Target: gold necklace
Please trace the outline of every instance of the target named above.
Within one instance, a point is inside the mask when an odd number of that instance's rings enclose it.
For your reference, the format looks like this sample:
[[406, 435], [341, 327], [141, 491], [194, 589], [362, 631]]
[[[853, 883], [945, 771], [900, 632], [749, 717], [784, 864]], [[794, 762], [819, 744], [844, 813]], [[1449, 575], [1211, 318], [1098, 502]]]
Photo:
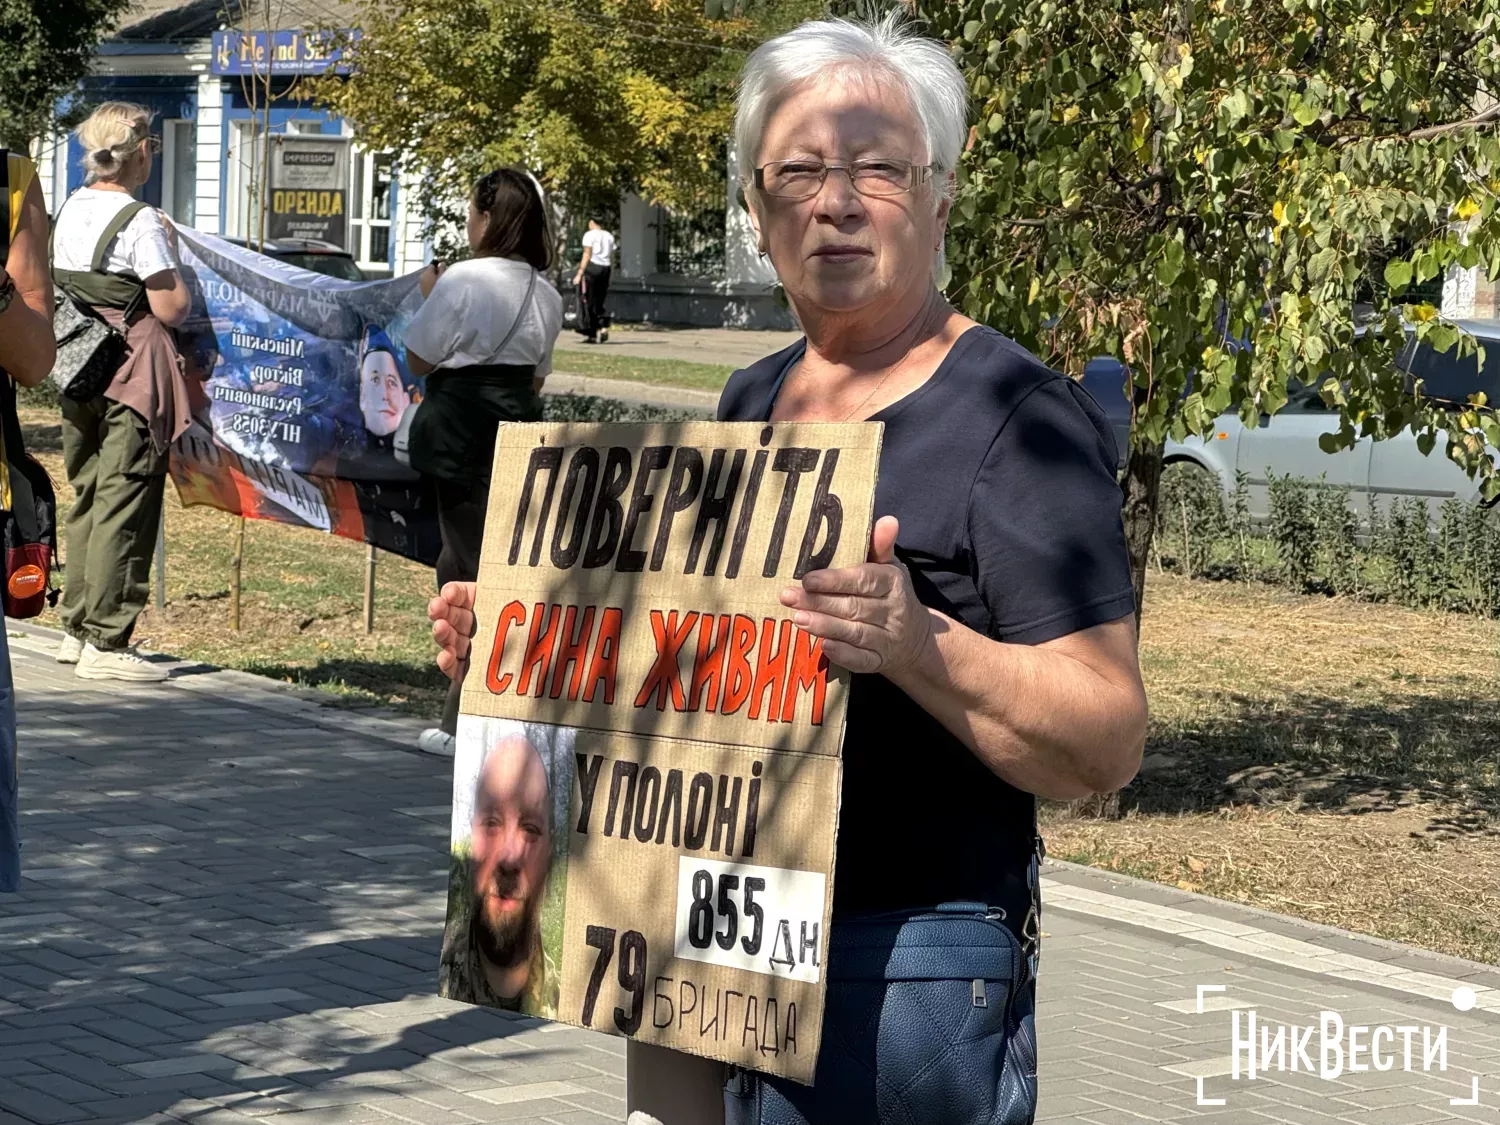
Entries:
[[868, 395], [853, 409], [840, 420], [841, 423], [848, 422], [870, 402], [886, 383], [894, 372], [896, 366], [891, 366]]
[[[847, 423], [871, 401], [877, 395], [897, 369], [911, 353], [909, 348], [907, 353], [889, 367], [871, 392], [843, 417], [839, 419], [839, 423]], [[945, 303], [940, 303], [929, 310], [922, 328], [925, 338], [925, 330], [934, 318], [934, 312]], [[799, 377], [806, 369], [805, 358], [799, 362], [798, 373]]]

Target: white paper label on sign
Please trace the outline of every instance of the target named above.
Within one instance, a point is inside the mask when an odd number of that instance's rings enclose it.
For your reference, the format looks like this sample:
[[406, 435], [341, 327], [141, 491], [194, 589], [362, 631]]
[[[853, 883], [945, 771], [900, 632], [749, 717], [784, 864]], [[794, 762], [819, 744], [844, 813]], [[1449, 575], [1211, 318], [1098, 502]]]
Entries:
[[826, 888], [825, 876], [817, 872], [765, 867], [682, 855], [679, 862], [675, 939], [675, 956], [711, 964], [814, 983], [819, 980], [824, 946], [822, 927]]

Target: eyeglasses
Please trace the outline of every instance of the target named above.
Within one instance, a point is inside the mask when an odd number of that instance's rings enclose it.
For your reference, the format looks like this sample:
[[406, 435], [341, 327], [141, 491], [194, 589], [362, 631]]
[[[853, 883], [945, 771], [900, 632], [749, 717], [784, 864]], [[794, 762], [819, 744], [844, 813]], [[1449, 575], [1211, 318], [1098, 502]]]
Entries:
[[150, 135], [144, 140], [144, 145], [149, 152], [153, 154], [159, 154], [162, 148], [162, 137], [155, 135]]
[[848, 175], [855, 191], [862, 195], [877, 197], [897, 196], [912, 190], [932, 176], [932, 165], [920, 166], [897, 158], [871, 158], [854, 161], [848, 164], [827, 164], [819, 160], [797, 159], [771, 162], [754, 170], [754, 182], [757, 190], [776, 198], [791, 200], [804, 200], [819, 194], [830, 171], [841, 170]]

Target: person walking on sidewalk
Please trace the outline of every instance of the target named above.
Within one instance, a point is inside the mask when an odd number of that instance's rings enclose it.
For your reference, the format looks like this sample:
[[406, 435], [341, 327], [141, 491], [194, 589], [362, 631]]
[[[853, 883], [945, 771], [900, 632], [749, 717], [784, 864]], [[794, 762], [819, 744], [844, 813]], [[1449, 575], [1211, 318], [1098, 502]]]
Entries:
[[[1024, 954], [1012, 966], [1001, 1047], [981, 1074], [944, 1062], [973, 1017], [916, 1015], [905, 985], [829, 979], [825, 1012], [841, 1011], [845, 1028], [880, 1028], [880, 1034], [825, 1036], [813, 1086], [731, 1070], [709, 1059], [626, 1041], [628, 1125], [714, 1125], [774, 1121], [792, 1125], [964, 1125], [976, 1121], [1021, 1125], [1034, 1119], [1037, 1075], [1033, 1013], [1040, 938], [1038, 797], [1066, 800], [1122, 788], [1138, 770], [1147, 725], [1113, 438], [1106, 418], [1086, 392], [994, 329], [976, 323], [950, 306], [936, 283], [967, 120], [968, 89], [944, 45], [915, 35], [895, 14], [879, 23], [809, 22], [756, 48], [739, 81], [735, 141], [753, 175], [744, 186], [760, 249], [772, 262], [806, 337], [732, 375], [719, 400], [720, 421], [884, 423], [868, 561], [855, 567], [808, 572], [768, 607], [820, 639], [826, 660], [851, 672], [830, 939], [898, 911], [974, 902], [1011, 931]], [[452, 583], [429, 605], [442, 670], [461, 679], [474, 629], [473, 586]], [[923, 961], [963, 996], [969, 948], [938, 946]], [[940, 813], [892, 846], [892, 786], [903, 809]]]
[[53, 279], [57, 289], [109, 322], [126, 336], [125, 357], [102, 393], [85, 402], [62, 398], [64, 466], [76, 497], [66, 523], [66, 575], [60, 615], [65, 634], [56, 660], [76, 665], [79, 678], [148, 682], [166, 679], [166, 671], [140, 657], [129, 644], [136, 620], [146, 604], [149, 575], [162, 508], [169, 448], [191, 422], [189, 392], [173, 332], [186, 319], [192, 301], [178, 268], [175, 231], [160, 212], [132, 196], [149, 178], [160, 139], [150, 134], [151, 111], [129, 102], [107, 102], [97, 108], [78, 130], [88, 181], [63, 204], [54, 228]]
[[[11, 413], [0, 430], [0, 447], [7, 430], [16, 434], [14, 385], [35, 386], [43, 381], [54, 365], [55, 349], [52, 327], [53, 291], [46, 260], [48, 220], [34, 165], [26, 157], [0, 149], [0, 381], [3, 398], [0, 408]], [[8, 651], [7, 631], [0, 627], [0, 893], [20, 890], [19, 788], [14, 685]], [[0, 463], [9, 463], [4, 448], [0, 448]]]
[[612, 261], [616, 243], [615, 236], [604, 228], [602, 216], [590, 217], [587, 231], [582, 237], [583, 254], [573, 280], [580, 293], [579, 324], [577, 330], [584, 333], [586, 343], [602, 343], [608, 340], [609, 319], [605, 307], [612, 271]]
[[[537, 421], [541, 419], [540, 389], [551, 369], [553, 345], [562, 323], [562, 297], [542, 275], [550, 263], [552, 246], [541, 189], [527, 172], [517, 168], [500, 168], [478, 180], [471, 196], [466, 236], [474, 257], [445, 269], [428, 267], [419, 283], [426, 300], [405, 332], [406, 362], [413, 374], [426, 377], [426, 395], [410, 424], [408, 447], [412, 467], [430, 479], [436, 492], [441, 548], [436, 568], [439, 586], [458, 580], [471, 581], [477, 577], [497, 428], [502, 421]], [[423, 731], [418, 748], [444, 757], [453, 755], [461, 687], [456, 681], [449, 687], [439, 727]]]

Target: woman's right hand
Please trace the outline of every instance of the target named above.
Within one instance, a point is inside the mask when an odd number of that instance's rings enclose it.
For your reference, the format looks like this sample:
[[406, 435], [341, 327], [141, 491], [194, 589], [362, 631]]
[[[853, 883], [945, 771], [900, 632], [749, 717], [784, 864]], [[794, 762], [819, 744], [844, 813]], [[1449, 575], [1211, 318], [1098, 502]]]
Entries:
[[439, 260], [435, 260], [421, 271], [418, 284], [420, 293], [425, 300], [430, 294], [443, 270], [443, 263]]
[[433, 637], [439, 647], [437, 666], [452, 680], [462, 680], [467, 670], [471, 641], [475, 628], [474, 610], [476, 587], [475, 582], [449, 582], [442, 587], [439, 595], [429, 602], [428, 614], [433, 623]]

